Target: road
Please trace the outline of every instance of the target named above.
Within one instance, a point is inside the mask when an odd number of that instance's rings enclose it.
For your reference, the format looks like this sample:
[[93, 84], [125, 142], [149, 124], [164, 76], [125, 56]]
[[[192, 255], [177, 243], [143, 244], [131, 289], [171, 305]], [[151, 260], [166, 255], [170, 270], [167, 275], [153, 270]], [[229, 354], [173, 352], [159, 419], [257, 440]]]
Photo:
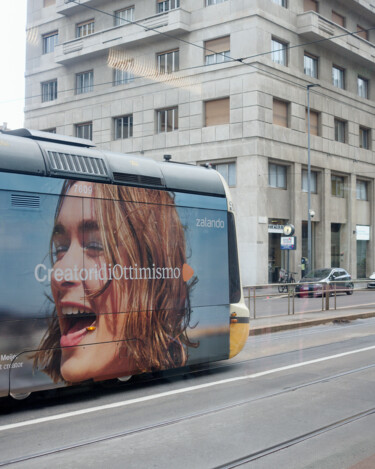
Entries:
[[[279, 294], [276, 287], [272, 289], [268, 288], [263, 290], [259, 288], [256, 293], [256, 317], [262, 317], [274, 315], [284, 315], [289, 313], [292, 314], [294, 309], [294, 314], [302, 313], [311, 311], [321, 311], [323, 303], [325, 309], [325, 298], [302, 298], [291, 296], [289, 299], [287, 294]], [[339, 294], [329, 298], [329, 306], [333, 311], [336, 301], [336, 309], [342, 309], [349, 308], [354, 311], [357, 310], [362, 310], [363, 312], [375, 310], [375, 290], [365, 289], [355, 290], [353, 295]], [[254, 317], [254, 299], [252, 290], [251, 294], [250, 305], [251, 316]]]
[[58, 391], [55, 395], [38, 394], [25, 401], [9, 405], [9, 401], [0, 402], [0, 464], [18, 468], [62, 467], [67, 468], [124, 468], [215, 468], [219, 467], [284, 468], [349, 468], [369, 458], [375, 468], [375, 318], [344, 323], [250, 337], [243, 352], [234, 359], [193, 370], [139, 379], [134, 382], [104, 388], [98, 384], [77, 389]]

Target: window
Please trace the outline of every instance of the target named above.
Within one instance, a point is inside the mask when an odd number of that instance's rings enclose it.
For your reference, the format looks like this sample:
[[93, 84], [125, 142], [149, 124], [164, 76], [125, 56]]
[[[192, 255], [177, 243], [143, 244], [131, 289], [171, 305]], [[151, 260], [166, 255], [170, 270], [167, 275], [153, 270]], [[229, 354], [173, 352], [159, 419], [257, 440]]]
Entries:
[[368, 199], [368, 185], [367, 181], [359, 180], [357, 180], [356, 185], [356, 199], [358, 200], [362, 200], [367, 201]]
[[167, 52], [161, 53], [157, 55], [157, 69], [159, 73], [165, 74], [174, 72], [179, 70], [179, 49]]
[[42, 102], [46, 102], [56, 100], [57, 98], [57, 79], [55, 79], [50, 81], [42, 83], [41, 86]]
[[271, 56], [273, 62], [286, 66], [287, 64], [287, 44], [275, 39], [272, 39], [271, 44], [271, 48], [272, 52]]
[[304, 0], [304, 11], [313, 11], [318, 12], [318, 2], [314, 0]]
[[115, 16], [114, 21], [114, 25], [117, 26], [123, 25], [128, 23], [134, 21], [134, 15], [135, 7], [133, 6], [131, 7], [120, 10], [115, 11], [114, 16]]
[[[311, 193], [317, 193], [317, 172], [311, 171], [310, 174], [310, 189]], [[308, 192], [308, 171], [306, 170], [302, 170], [302, 191], [304, 192]]]
[[222, 3], [227, 0], [206, 0], [206, 6], [214, 5], [217, 4]]
[[287, 187], [287, 167], [285, 166], [270, 163], [269, 166], [269, 185], [270, 187], [286, 189]]
[[285, 8], [287, 8], [287, 0], [272, 0], [273, 2], [274, 3], [281, 6]]
[[76, 137], [81, 138], [92, 140], [92, 122], [88, 122], [80, 124], [76, 124], [75, 128], [76, 132]]
[[284, 127], [288, 127], [288, 103], [284, 101], [281, 101], [277, 99], [273, 99], [273, 124], [279, 125]]
[[217, 170], [223, 177], [227, 183], [228, 185], [232, 187], [236, 185], [236, 164], [237, 163], [233, 162], [232, 163], [228, 163], [212, 164], [213, 169]]
[[360, 148], [366, 149], [370, 149], [370, 129], [364, 127], [360, 127], [359, 130], [359, 144]]
[[205, 102], [205, 126], [228, 124], [230, 121], [230, 102], [229, 98], [222, 98], [224, 99], [213, 100]]
[[345, 70], [339, 67], [333, 65], [332, 70], [332, 83], [335, 87], [343, 89], [345, 88]]
[[332, 196], [343, 198], [344, 196], [344, 177], [333, 175], [331, 177], [331, 192]]
[[[313, 135], [318, 136], [319, 134], [319, 113], [310, 109], [310, 135]], [[306, 133], [308, 133], [308, 111], [306, 108]]]
[[229, 56], [230, 54], [230, 36], [226, 36], [224, 37], [208, 41], [206, 41], [204, 45], [205, 49], [205, 64], [207, 65], [226, 62], [230, 60]]
[[58, 42], [58, 31], [54, 31], [54, 32], [49, 33], [42, 36], [43, 42], [43, 54], [45, 54], [53, 52]]
[[157, 0], [157, 11], [158, 13], [165, 12], [170, 10], [175, 9], [180, 7], [180, 0]]
[[176, 107], [166, 109], [162, 109], [157, 111], [157, 133], [161, 133], [174, 131], [178, 129], [178, 108]]
[[318, 78], [318, 58], [309, 54], [305, 53], [304, 58], [304, 73], [309, 76], [314, 78]]
[[356, 34], [362, 38], [366, 40], [368, 40], [368, 30], [360, 25], [357, 24], [357, 27]]
[[116, 140], [119, 139], [125, 139], [129, 138], [133, 136], [133, 116], [131, 115], [126, 115], [128, 116], [124, 116], [118, 117], [114, 119], [115, 129], [115, 134], [114, 136]]
[[340, 26], [345, 27], [345, 17], [339, 14], [334, 11], [332, 11], [332, 21]]
[[76, 75], [76, 94], [80, 94], [87, 93], [93, 91], [93, 71], [91, 70], [92, 71], [88, 71], [80, 73]]
[[114, 83], [113, 81], [114, 86], [131, 83], [134, 79], [134, 76], [132, 72], [128, 70], [116, 69], [114, 71]]
[[334, 121], [335, 135], [335, 141], [343, 143], [345, 143], [346, 139], [346, 122], [342, 120], [338, 119], [335, 119]]
[[52, 133], [56, 134], [56, 128], [47, 128], [49, 129], [44, 129], [41, 131], [45, 132]]
[[76, 36], [77, 38], [82, 37], [84, 37], [94, 33], [94, 27], [95, 23], [94, 18], [90, 20], [77, 24], [76, 29]]
[[57, 0], [43, 0], [43, 7], [47, 7], [50, 6], [55, 5], [56, 1]]
[[368, 80], [359, 76], [358, 76], [357, 80], [357, 84], [358, 96], [364, 98], [368, 98]]

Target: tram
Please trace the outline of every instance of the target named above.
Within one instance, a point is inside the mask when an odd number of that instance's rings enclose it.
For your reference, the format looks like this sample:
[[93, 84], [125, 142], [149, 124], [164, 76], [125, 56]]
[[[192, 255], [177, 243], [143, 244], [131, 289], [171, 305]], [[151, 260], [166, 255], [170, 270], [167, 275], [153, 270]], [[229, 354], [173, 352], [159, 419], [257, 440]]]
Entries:
[[90, 380], [123, 379], [136, 374], [182, 367], [232, 358], [243, 348], [249, 334], [249, 313], [243, 298], [239, 269], [234, 215], [229, 191], [223, 178], [213, 168], [175, 163], [167, 158], [162, 162], [134, 155], [115, 153], [97, 149], [91, 141], [38, 131], [19, 129], [0, 133], [0, 396], [25, 397], [35, 391], [82, 383]]

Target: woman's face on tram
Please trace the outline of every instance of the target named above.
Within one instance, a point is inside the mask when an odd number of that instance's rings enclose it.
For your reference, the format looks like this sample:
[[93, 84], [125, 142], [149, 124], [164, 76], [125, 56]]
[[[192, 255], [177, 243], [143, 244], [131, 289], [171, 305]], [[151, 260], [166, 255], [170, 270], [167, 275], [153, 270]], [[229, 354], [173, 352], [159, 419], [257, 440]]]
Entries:
[[93, 378], [104, 378], [125, 375], [130, 369], [129, 357], [119, 357], [122, 336], [123, 324], [122, 314], [112, 314], [122, 309], [116, 302], [113, 283], [102, 293], [93, 297], [92, 293], [98, 292], [105, 284], [105, 280], [100, 280], [100, 275], [94, 273], [102, 268], [104, 273], [105, 262], [102, 236], [95, 212], [95, 201], [90, 196], [93, 191], [93, 183], [77, 182], [71, 186], [64, 199], [55, 224], [53, 236], [54, 268], [51, 284], [58, 317], [61, 335], [60, 343], [62, 348], [61, 373], [66, 381], [75, 382]]

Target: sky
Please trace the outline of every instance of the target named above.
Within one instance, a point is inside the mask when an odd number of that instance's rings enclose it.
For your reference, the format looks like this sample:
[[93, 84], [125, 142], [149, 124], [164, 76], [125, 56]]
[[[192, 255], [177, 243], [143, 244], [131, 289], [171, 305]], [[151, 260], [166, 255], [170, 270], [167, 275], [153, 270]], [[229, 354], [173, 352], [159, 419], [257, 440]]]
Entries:
[[0, 82], [0, 126], [6, 121], [8, 128], [13, 129], [23, 127], [24, 119], [23, 113], [24, 105], [24, 73], [25, 69], [26, 13], [26, 0], [0, 0], [0, 61], [1, 65]]

